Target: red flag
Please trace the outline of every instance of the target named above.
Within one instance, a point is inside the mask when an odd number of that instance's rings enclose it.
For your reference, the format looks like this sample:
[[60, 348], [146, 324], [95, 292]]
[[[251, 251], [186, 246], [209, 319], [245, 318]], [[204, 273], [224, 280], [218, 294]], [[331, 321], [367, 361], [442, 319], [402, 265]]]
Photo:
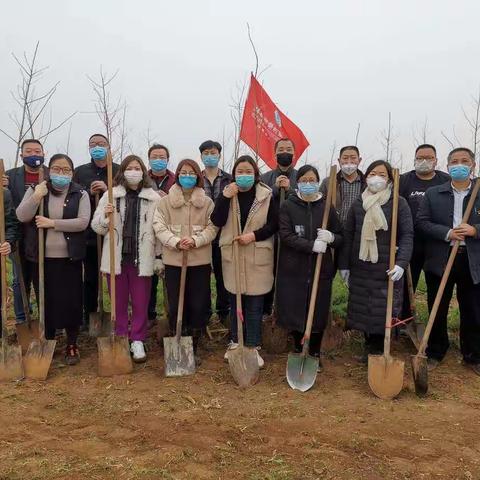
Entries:
[[295, 163], [309, 145], [308, 141], [301, 130], [284, 114], [280, 111], [254, 76], [251, 74], [251, 81], [244, 109], [240, 134], [240, 139], [253, 149], [264, 162], [271, 168], [276, 168], [276, 162], [274, 150], [274, 146], [277, 140], [281, 138], [289, 138], [295, 143]]

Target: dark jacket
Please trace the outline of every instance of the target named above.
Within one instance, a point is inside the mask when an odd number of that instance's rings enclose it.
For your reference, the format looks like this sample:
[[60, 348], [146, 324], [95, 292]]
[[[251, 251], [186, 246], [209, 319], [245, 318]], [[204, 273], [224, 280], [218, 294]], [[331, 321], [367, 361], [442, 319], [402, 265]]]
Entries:
[[[90, 190], [91, 184], [95, 181], [102, 181], [107, 183], [107, 168], [99, 168], [92, 159], [89, 163], [80, 166], [75, 169], [73, 177], [73, 181], [79, 185], [88, 192], [91, 205], [91, 217], [92, 219], [96, 208], [95, 195], [91, 195]], [[96, 246], [96, 235], [90, 227], [90, 225], [86, 231], [87, 246]], [[112, 174], [114, 178], [120, 167], [117, 163], [112, 163]], [[102, 193], [98, 196], [101, 197]]]
[[[383, 334], [385, 329], [388, 278], [386, 272], [389, 268], [390, 241], [392, 220], [392, 199], [382, 206], [383, 211], [388, 224], [388, 231], [380, 230], [376, 232], [378, 251], [378, 263], [365, 262], [359, 259], [361, 233], [365, 215], [362, 198], [358, 198], [352, 205], [344, 229], [344, 243], [339, 256], [339, 269], [346, 269], [350, 270], [347, 324], [349, 328], [358, 330], [371, 334]], [[400, 196], [398, 208], [397, 250], [395, 264], [406, 269], [410, 261], [413, 247], [413, 223], [410, 209], [405, 199]], [[394, 311], [394, 316], [399, 313], [402, 301], [402, 281], [395, 282]]]
[[4, 188], [4, 201], [5, 223], [5, 239], [11, 246], [13, 251], [15, 244], [19, 239], [21, 235], [21, 225], [16, 216], [15, 209], [13, 203], [12, 196], [10, 191]]
[[[426, 239], [426, 258], [424, 266], [424, 270], [441, 277], [447, 262], [450, 250], [450, 242], [445, 240], [449, 230], [453, 227], [454, 193], [450, 182], [430, 189], [426, 193], [418, 214], [416, 222], [416, 227]], [[476, 237], [467, 237], [465, 240], [471, 274], [474, 285], [480, 283], [480, 193], [476, 199], [468, 223], [476, 228], [477, 232]], [[471, 195], [469, 193], [464, 200], [463, 211], [464, 211]]]
[[[317, 255], [312, 250], [317, 234], [317, 229], [321, 228], [325, 204], [324, 197], [312, 202], [306, 202], [295, 195], [291, 195], [283, 204], [280, 211], [279, 222], [280, 253], [276, 289], [276, 311], [278, 318], [278, 324], [290, 331], [294, 330], [303, 332], [305, 328]], [[343, 240], [341, 223], [333, 207], [330, 212], [327, 229], [333, 233], [335, 238], [333, 243], [329, 247], [323, 257], [313, 325], [313, 331], [318, 332], [325, 328], [329, 312], [331, 292], [331, 286], [335, 273], [331, 249], [340, 247]]]
[[172, 186], [175, 184], [175, 173], [167, 169], [166, 174], [162, 177], [158, 177], [154, 175], [150, 169], [148, 172], [149, 176], [152, 181], [152, 188], [156, 191], [160, 190], [167, 194]]
[[[66, 240], [69, 259], [73, 261], [81, 260], [85, 257], [86, 249], [86, 231], [80, 232], [63, 232]], [[80, 185], [73, 182], [70, 185], [65, 201], [63, 212], [63, 219], [70, 219], [78, 217], [79, 204], [84, 190]], [[24, 241], [25, 257], [32, 262], [38, 262], [38, 229], [33, 218], [33, 220], [25, 224], [25, 231]], [[44, 216], [49, 218], [48, 208], [50, 192], [44, 198]]]
[[[9, 170], [5, 173], [9, 178], [9, 183], [8, 188], [12, 195], [13, 205], [15, 210], [21, 202], [24, 196], [26, 191], [25, 180], [25, 167], [21, 166]], [[45, 179], [49, 178], [48, 177], [48, 168], [44, 166], [44, 171]]]
[[280, 190], [275, 184], [276, 180], [279, 176], [284, 175], [288, 177], [290, 181], [290, 188], [286, 192], [285, 198], [291, 195], [296, 193], [295, 191], [297, 187], [296, 176], [297, 178], [297, 170], [291, 167], [286, 171], [282, 171], [278, 168], [272, 170], [261, 175], [260, 180], [271, 188], [273, 197], [278, 205], [280, 200]]

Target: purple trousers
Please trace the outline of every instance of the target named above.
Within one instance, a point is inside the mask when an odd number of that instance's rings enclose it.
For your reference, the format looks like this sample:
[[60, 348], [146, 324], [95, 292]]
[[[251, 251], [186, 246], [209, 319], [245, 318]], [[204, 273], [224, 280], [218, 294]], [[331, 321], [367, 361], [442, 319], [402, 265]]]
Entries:
[[[151, 283], [151, 277], [139, 276], [137, 268], [131, 263], [126, 263], [121, 265], [121, 273], [115, 276], [116, 296], [116, 334], [120, 336], [127, 336], [133, 341], [137, 340], [144, 341], [147, 335], [148, 321], [148, 307], [150, 295]], [[131, 304], [131, 326], [129, 334], [129, 317], [128, 312], [129, 300]], [[110, 275], [107, 275], [108, 284], [110, 290]]]

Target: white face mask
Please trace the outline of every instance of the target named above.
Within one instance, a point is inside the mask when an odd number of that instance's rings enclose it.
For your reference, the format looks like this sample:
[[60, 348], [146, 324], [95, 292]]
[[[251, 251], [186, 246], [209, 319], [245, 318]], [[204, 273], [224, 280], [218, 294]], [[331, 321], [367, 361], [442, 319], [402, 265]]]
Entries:
[[368, 188], [371, 193], [377, 193], [384, 190], [385, 189], [387, 185], [387, 181], [385, 178], [378, 176], [371, 176], [373, 177], [368, 177], [366, 181], [367, 183]]
[[423, 160], [415, 160], [414, 165], [415, 171], [420, 174], [425, 174], [433, 172], [434, 168], [434, 162], [435, 161], [422, 159]]
[[355, 164], [343, 164], [345, 165], [341, 165], [341, 170], [345, 175], [349, 176], [356, 172], [358, 168], [359, 167]]
[[143, 177], [143, 173], [142, 171], [132, 170], [126, 170], [124, 173], [125, 178], [128, 184], [132, 186], [136, 186], [142, 181]]

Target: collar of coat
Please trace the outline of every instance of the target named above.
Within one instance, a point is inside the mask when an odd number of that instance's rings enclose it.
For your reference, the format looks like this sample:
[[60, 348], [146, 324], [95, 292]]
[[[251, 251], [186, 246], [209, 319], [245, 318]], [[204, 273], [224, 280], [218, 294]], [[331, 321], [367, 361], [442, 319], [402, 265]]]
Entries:
[[[168, 200], [170, 204], [173, 208], [180, 208], [188, 203], [185, 199], [182, 188], [175, 183], [170, 189], [168, 195]], [[204, 189], [199, 187], [194, 187], [193, 191], [191, 195], [190, 200], [191, 204], [196, 208], [203, 208], [205, 204], [209, 198], [205, 193]]]
[[[147, 188], [142, 188], [137, 197], [143, 199], [150, 201], [156, 201], [159, 197], [158, 193], [149, 187]], [[118, 198], [122, 198], [126, 196], [126, 190], [124, 186], [118, 185], [113, 188], [113, 197], [114, 199]]]

